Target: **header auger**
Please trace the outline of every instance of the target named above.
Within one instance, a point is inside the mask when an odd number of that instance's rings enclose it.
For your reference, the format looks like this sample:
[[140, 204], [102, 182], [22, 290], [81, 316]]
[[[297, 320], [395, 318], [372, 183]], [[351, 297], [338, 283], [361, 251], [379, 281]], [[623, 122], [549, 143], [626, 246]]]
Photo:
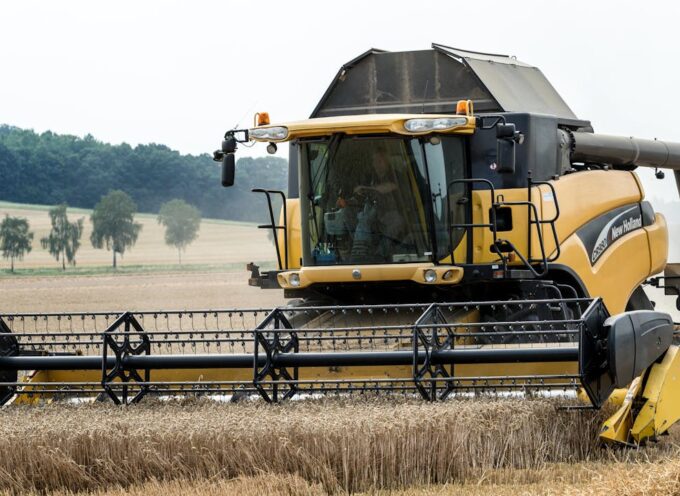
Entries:
[[[371, 49], [342, 67], [308, 120], [274, 124], [266, 113], [259, 113], [253, 128], [228, 131], [215, 159], [222, 162], [222, 184], [229, 187], [235, 179], [235, 154], [240, 143], [264, 141], [270, 154], [289, 143], [289, 191], [255, 190], [268, 200], [269, 228], [273, 231], [279, 269], [262, 272], [252, 263], [250, 285], [282, 290], [290, 305], [274, 309], [0, 315], [0, 398], [3, 402], [78, 395], [107, 397], [117, 403], [135, 402], [150, 394], [256, 395], [273, 402], [301, 395], [372, 392], [417, 395], [429, 401], [490, 393], [505, 394], [551, 391], [579, 392], [585, 408], [598, 408], [608, 401], [619, 404], [619, 410], [603, 427], [603, 440], [637, 444], [661, 434], [680, 418], [676, 380], [680, 370], [673, 318], [655, 310], [642, 288], [650, 283], [678, 295], [677, 267], [668, 265], [668, 277], [653, 277], [667, 267], [668, 231], [664, 217], [653, 210], [633, 169], [639, 166], [670, 169], [680, 175], [680, 144], [597, 135], [588, 121], [578, 119], [539, 70], [510, 57], [469, 52], [435, 44], [431, 50], [392, 53]], [[275, 204], [284, 200], [277, 220]]]

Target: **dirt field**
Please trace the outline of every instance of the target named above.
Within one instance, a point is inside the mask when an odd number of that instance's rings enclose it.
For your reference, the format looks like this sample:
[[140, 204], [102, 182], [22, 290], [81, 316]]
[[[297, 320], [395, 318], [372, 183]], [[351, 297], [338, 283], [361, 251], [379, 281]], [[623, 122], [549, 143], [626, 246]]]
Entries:
[[[259, 262], [274, 260], [276, 256], [272, 242], [268, 240], [267, 233], [263, 230], [257, 229], [255, 224], [237, 223], [206, 219], [201, 222], [199, 236], [182, 255], [182, 262], [186, 264], [229, 264], [252, 261]], [[178, 260], [177, 251], [164, 243], [164, 231], [162, 226], [158, 224], [155, 215], [145, 214], [138, 214], [135, 219], [143, 225], [137, 244], [119, 259], [120, 265], [159, 265], [176, 264]], [[33, 249], [23, 260], [16, 262], [16, 268], [61, 267], [59, 263], [45, 250], [40, 246], [40, 239], [48, 234], [51, 227], [48, 212], [49, 207], [11, 204], [0, 202], [0, 219], [7, 214], [27, 218], [34, 233]], [[79, 218], [85, 218], [85, 226], [76, 260], [79, 267], [110, 265], [112, 261], [112, 253], [104, 249], [94, 249], [89, 241], [92, 228], [89, 218], [91, 211], [79, 209], [69, 209], [69, 219], [73, 221]], [[9, 268], [9, 261], [2, 259], [0, 263], [0, 268]]]
[[46, 312], [132, 310], [172, 310], [247, 307], [259, 307], [268, 308], [284, 303], [282, 292], [277, 290], [263, 290], [246, 285], [249, 275], [246, 270], [235, 272], [187, 272], [85, 276], [1, 277], [0, 282], [2, 289], [0, 300], [0, 312]]

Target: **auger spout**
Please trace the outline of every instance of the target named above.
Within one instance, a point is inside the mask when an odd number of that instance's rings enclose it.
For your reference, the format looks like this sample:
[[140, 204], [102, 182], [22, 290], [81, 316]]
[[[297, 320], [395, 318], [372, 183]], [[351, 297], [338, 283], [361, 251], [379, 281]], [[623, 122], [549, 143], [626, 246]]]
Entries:
[[603, 163], [621, 167], [630, 166], [636, 166], [671, 169], [680, 172], [680, 143], [673, 142], [607, 135], [583, 132], [571, 132], [572, 142], [571, 161], [586, 163]]

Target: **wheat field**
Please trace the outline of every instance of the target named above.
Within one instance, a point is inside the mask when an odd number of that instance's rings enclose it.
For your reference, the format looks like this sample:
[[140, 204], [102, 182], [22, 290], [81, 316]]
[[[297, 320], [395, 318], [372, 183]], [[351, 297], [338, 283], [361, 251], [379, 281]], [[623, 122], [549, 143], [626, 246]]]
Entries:
[[[201, 399], [160, 404], [154, 402], [123, 408], [102, 404], [4, 408], [0, 430], [0, 490], [8, 494], [42, 494], [57, 491], [133, 494], [240, 494], [239, 486], [250, 487], [248, 494], [269, 494], [255, 488], [268, 488], [270, 494], [336, 494], [385, 491], [420, 491], [424, 494], [449, 494], [451, 488], [468, 489], [482, 484], [477, 493], [490, 488], [526, 487], [527, 492], [549, 484], [554, 488], [581, 487], [614, 473], [623, 474], [628, 470], [646, 477], [645, 466], [655, 474], [680, 473], [676, 437], [640, 450], [612, 450], [600, 447], [595, 437], [604, 412], [576, 412], [557, 409], [555, 402], [542, 400], [504, 400], [482, 399], [430, 404], [406, 398], [355, 397], [351, 398], [298, 401], [274, 406], [255, 401], [227, 404]], [[666, 476], [655, 484], [670, 484]]]

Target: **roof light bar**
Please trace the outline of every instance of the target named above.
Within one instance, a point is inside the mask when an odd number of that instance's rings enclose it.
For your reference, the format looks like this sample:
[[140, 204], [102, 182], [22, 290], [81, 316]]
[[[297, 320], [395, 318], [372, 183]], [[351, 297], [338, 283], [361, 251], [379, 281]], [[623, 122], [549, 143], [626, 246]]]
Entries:
[[275, 126], [271, 127], [253, 128], [248, 131], [249, 137], [258, 140], [277, 141], [281, 140], [285, 140], [288, 136], [288, 128], [281, 126]]
[[424, 133], [436, 131], [448, 130], [457, 127], [467, 125], [468, 121], [466, 117], [454, 117], [450, 118], [419, 118], [406, 120], [404, 123], [404, 127], [408, 132], [415, 133]]

